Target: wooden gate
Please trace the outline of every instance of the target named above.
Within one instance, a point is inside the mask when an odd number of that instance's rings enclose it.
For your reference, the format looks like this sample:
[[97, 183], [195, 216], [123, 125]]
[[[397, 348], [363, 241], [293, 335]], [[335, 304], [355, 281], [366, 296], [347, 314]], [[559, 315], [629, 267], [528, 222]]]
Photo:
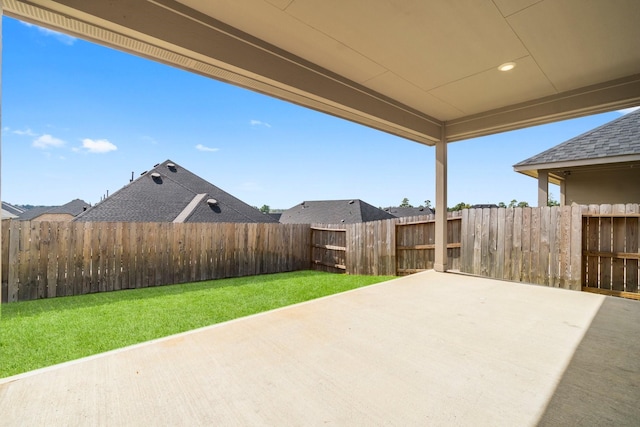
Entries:
[[[420, 221], [396, 224], [396, 275], [400, 276], [418, 272], [433, 268], [435, 257], [435, 220]], [[450, 270], [456, 270], [460, 268], [461, 229], [462, 217], [448, 218], [447, 225], [447, 252]]]
[[583, 260], [582, 264], [583, 290], [610, 295], [622, 296], [627, 298], [640, 299], [639, 264], [640, 256], [639, 245], [640, 234], [639, 229], [640, 214], [623, 212], [615, 213], [605, 208], [606, 212], [588, 213], [583, 216]]
[[316, 270], [341, 273], [346, 273], [346, 229], [337, 227], [335, 228], [315, 226], [311, 226], [311, 257], [312, 267]]

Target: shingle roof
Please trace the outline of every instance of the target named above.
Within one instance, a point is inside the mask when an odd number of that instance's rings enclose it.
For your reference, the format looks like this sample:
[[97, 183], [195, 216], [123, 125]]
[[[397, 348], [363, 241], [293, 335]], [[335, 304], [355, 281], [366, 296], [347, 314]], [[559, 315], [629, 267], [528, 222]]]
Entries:
[[[170, 160], [166, 160], [77, 217], [75, 221], [112, 221], [135, 222], [173, 222], [182, 212], [185, 222], [234, 222], [238, 223], [277, 222], [271, 218]], [[211, 199], [215, 199], [215, 203], [206, 203]]]
[[423, 207], [390, 207], [383, 210], [389, 213], [396, 217], [408, 217], [430, 215], [435, 213], [431, 208]]
[[4, 206], [1, 210], [1, 213], [0, 218], [3, 219], [8, 219], [17, 218], [17, 215], [14, 214], [4, 209]]
[[20, 220], [28, 221], [36, 218], [44, 214], [67, 214], [75, 217], [81, 213], [90, 206], [90, 204], [80, 199], [75, 199], [61, 206], [51, 206], [35, 207], [26, 211], [18, 216]]
[[10, 204], [6, 202], [1, 202], [2, 208], [2, 210], [6, 212], [15, 216], [17, 216], [25, 212], [25, 210], [16, 206]]
[[394, 216], [386, 212], [358, 199], [352, 200], [305, 201], [283, 212], [280, 218], [280, 223], [298, 223], [302, 224], [317, 223], [327, 224], [350, 223], [357, 223], [388, 219], [394, 218]]
[[640, 109], [571, 139], [518, 163], [514, 167], [562, 162], [578, 160], [584, 160], [640, 154]]

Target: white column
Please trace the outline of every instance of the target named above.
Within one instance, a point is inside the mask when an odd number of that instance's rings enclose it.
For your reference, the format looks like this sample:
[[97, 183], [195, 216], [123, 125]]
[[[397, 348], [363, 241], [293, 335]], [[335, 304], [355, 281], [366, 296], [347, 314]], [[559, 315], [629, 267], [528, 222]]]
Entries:
[[560, 204], [561, 206], [565, 206], [566, 204], [566, 180], [564, 179], [563, 178], [560, 182]]
[[445, 129], [445, 123], [442, 126], [441, 140], [436, 143], [436, 183], [435, 242], [435, 255], [434, 270], [441, 272], [446, 272], [448, 260], [447, 257], [447, 145]]
[[548, 181], [549, 183], [548, 175], [548, 171], [538, 170], [538, 202], [537, 207], [543, 207], [548, 205]]

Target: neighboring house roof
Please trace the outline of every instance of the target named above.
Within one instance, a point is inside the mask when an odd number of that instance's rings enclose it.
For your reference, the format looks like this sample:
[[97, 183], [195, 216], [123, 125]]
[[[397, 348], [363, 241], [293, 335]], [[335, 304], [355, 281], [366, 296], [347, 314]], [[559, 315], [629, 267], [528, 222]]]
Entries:
[[548, 169], [553, 168], [636, 161], [640, 160], [640, 109], [564, 142], [514, 165], [515, 170], [521, 172], [534, 169]]
[[[1, 202], [3, 212], [13, 215], [13, 217], [17, 216], [25, 212], [25, 209], [12, 205], [6, 202]], [[3, 217], [4, 219], [4, 214]]]
[[25, 211], [19, 215], [19, 219], [26, 221], [35, 219], [45, 214], [70, 215], [75, 217], [81, 213], [90, 206], [90, 204], [80, 199], [75, 199], [61, 206], [42, 206], [33, 208]]
[[23, 213], [17, 217], [21, 220], [28, 221], [33, 219], [45, 213], [50, 209], [54, 208], [56, 206], [38, 206], [27, 210]]
[[300, 223], [304, 224], [313, 223], [333, 224], [344, 223], [356, 223], [390, 219], [394, 218], [394, 216], [365, 202], [357, 199], [351, 200], [305, 201], [283, 212], [280, 218], [280, 223]]
[[233, 222], [237, 223], [278, 222], [245, 203], [172, 161], [167, 160], [156, 166], [77, 217], [74, 221], [160, 222]]
[[435, 213], [431, 208], [425, 207], [389, 207], [384, 209], [384, 211], [387, 212], [396, 217], [411, 217], [416, 216], [431, 215]]
[[10, 219], [17, 218], [17, 215], [14, 214], [2, 208], [1, 211], [1, 219]]

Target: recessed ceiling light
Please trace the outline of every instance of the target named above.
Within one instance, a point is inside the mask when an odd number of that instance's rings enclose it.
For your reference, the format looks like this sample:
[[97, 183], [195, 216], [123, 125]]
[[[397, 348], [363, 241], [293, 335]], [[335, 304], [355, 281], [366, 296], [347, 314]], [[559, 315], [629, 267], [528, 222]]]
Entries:
[[508, 62], [499, 66], [498, 69], [501, 71], [509, 71], [515, 68], [516, 64], [513, 62]]

